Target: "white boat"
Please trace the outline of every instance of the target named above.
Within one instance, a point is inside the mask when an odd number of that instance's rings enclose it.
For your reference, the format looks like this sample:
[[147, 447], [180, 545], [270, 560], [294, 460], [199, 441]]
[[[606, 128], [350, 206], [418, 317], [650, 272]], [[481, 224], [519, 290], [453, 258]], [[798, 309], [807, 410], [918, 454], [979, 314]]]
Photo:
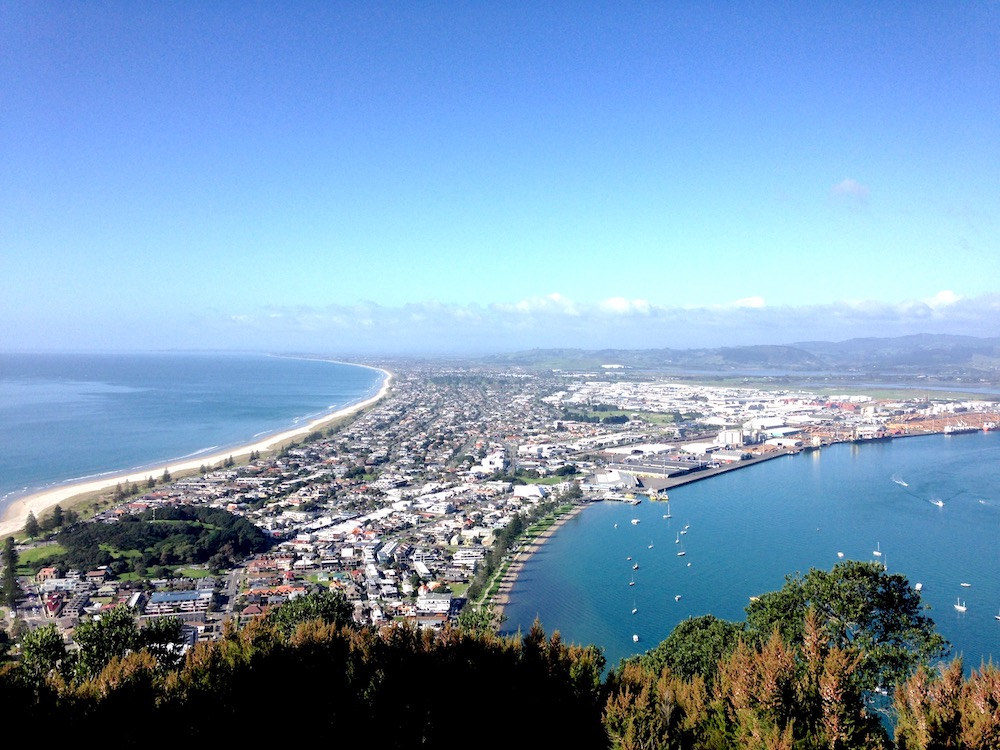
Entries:
[[921, 582], [917, 582], [914, 587], [915, 591], [920, 592], [922, 589], [923, 584]]
[[637, 570], [639, 567], [638, 563], [636, 563], [632, 565], [633, 570]]
[[877, 557], [881, 557], [882, 553], [880, 549], [880, 543], [877, 542], [877, 546], [876, 550], [873, 551], [873, 554]]
[[844, 558], [844, 553], [840, 551], [838, 551], [837, 554], [838, 558]]
[[[681, 599], [681, 595], [677, 594], [679, 595], [675, 595], [675, 601], [680, 601]], [[1000, 617], [999, 615], [998, 617]]]
[[632, 638], [634, 643], [639, 641], [639, 637], [637, 634], [633, 634]]
[[995, 614], [995, 619], [1000, 620], [1000, 614], [999, 612], [996, 616]]
[[678, 544], [680, 541], [679, 536], [680, 534], [678, 533], [676, 538], [675, 540], [675, 544]]
[[971, 587], [971, 583], [963, 582], [960, 585], [963, 587]]
[[629, 582], [629, 586], [634, 586], [635, 584], [634, 578]]
[[633, 525], [637, 525], [640, 523], [640, 519], [636, 518], [634, 518], [630, 521]]
[[955, 602], [954, 607], [958, 612], [963, 612], [967, 611], [966, 602], [958, 598], [956, 604]]
[[938, 507], [943, 507], [944, 505], [943, 501], [941, 499], [937, 499], [935, 500], [931, 500], [930, 502]]
[[653, 542], [650, 542], [649, 546], [648, 544], [648, 549], [652, 549], [653, 547]]
[[637, 613], [637, 608], [635, 604], [635, 602], [631, 611], [631, 615], [632, 613], [633, 615]]

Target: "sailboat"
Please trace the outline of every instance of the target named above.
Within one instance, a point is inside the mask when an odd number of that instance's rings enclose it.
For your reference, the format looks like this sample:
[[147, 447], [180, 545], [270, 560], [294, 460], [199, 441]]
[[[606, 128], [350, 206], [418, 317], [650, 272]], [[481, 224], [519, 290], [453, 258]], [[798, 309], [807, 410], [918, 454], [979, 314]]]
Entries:
[[652, 540], [648, 546], [648, 549], [652, 549], [653, 547], [653, 543]]
[[964, 612], [967, 610], [966, 603], [959, 597], [954, 605], [955, 609], [960, 612]]
[[1000, 613], [999, 611], [997, 615], [995, 615], [995, 619], [1000, 620]]
[[637, 612], [637, 607], [634, 601], [633, 606], [633, 607], [631, 611], [631, 614], [635, 615]]
[[680, 534], [678, 533], [676, 538], [675, 540], [675, 544], [678, 544], [680, 541], [679, 536]]
[[629, 586], [633, 586], [635, 585], [634, 576], [631, 581], [630, 579]]
[[873, 551], [873, 554], [877, 557], [881, 557], [882, 553], [880, 549], [880, 543], [877, 542], [877, 546], [876, 550]]
[[686, 553], [682, 545], [678, 552], [677, 551], [677, 556], [684, 556]]

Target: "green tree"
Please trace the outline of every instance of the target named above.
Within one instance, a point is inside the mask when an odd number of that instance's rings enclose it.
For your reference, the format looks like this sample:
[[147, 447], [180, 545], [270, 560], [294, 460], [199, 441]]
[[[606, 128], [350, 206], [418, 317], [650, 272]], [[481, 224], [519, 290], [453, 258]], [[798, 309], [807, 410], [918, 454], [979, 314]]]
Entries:
[[29, 538], [33, 538], [39, 536], [41, 529], [36, 517], [33, 512], [29, 511], [25, 521], [24, 532]]
[[158, 617], [150, 620], [139, 630], [138, 646], [146, 650], [156, 658], [158, 665], [162, 668], [171, 668], [179, 665], [183, 655], [182, 647], [185, 641], [182, 620], [178, 617]]
[[645, 668], [658, 675], [666, 667], [674, 675], [686, 680], [699, 676], [705, 681], [707, 688], [711, 689], [721, 659], [732, 653], [743, 634], [743, 625], [707, 615], [687, 619], [678, 624], [664, 641], [646, 653], [632, 658], [631, 661], [637, 661]]
[[5, 539], [2, 555], [3, 572], [2, 583], [2, 595], [4, 604], [14, 611], [21, 594], [20, 586], [17, 581], [16, 572], [18, 561], [18, 554], [16, 549], [14, 537], [10, 536]]
[[7, 660], [9, 652], [14, 645], [14, 640], [8, 632], [7, 630], [0, 628], [0, 663]]
[[66, 646], [57, 626], [53, 623], [24, 633], [21, 638], [21, 666], [31, 678], [40, 680], [50, 674], [60, 670], [67, 658], [67, 651]]
[[265, 619], [287, 638], [292, 636], [300, 623], [318, 619], [328, 624], [338, 626], [353, 626], [353, 606], [340, 591], [320, 591], [291, 599], [270, 610]]
[[139, 630], [133, 610], [123, 603], [98, 616], [80, 623], [74, 632], [73, 638], [78, 646], [74, 667], [74, 673], [77, 678], [83, 680], [95, 678], [113, 658], [122, 658], [127, 654], [138, 649], [142, 644]]
[[490, 603], [478, 607], [468, 602], [460, 612], [457, 619], [457, 626], [474, 633], [496, 632], [503, 618], [498, 616], [494, 606]]
[[787, 642], [801, 643], [806, 612], [810, 606], [815, 609], [819, 622], [831, 645], [841, 648], [853, 647], [863, 653], [863, 659], [858, 671], [864, 689], [871, 691], [881, 688], [889, 689], [908, 677], [918, 665], [930, 663], [947, 655], [950, 646], [937, 631], [933, 621], [922, 613], [923, 606], [919, 595], [902, 575], [888, 573], [880, 563], [856, 561], [839, 562], [831, 571], [812, 569], [805, 575], [788, 576], [782, 589], [759, 597], [747, 607], [747, 632], [763, 643], [776, 626]]

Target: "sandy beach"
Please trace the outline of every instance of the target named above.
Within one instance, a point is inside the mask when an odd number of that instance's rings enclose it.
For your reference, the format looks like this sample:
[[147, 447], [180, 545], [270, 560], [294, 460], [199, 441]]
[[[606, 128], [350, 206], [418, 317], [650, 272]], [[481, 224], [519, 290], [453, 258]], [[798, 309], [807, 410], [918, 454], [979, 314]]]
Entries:
[[150, 477], [159, 478], [166, 470], [175, 476], [185, 472], [198, 470], [200, 466], [217, 464], [231, 457], [235, 459], [246, 456], [253, 452], [265, 454], [296, 438], [310, 433], [330, 422], [355, 413], [377, 402], [385, 396], [391, 384], [392, 376], [388, 371], [372, 367], [384, 375], [382, 386], [377, 394], [368, 399], [320, 417], [303, 426], [270, 436], [261, 441], [230, 449], [211, 455], [198, 457], [194, 459], [144, 468], [138, 471], [117, 473], [97, 480], [69, 484], [16, 499], [4, 511], [0, 523], [0, 539], [21, 532], [30, 511], [38, 518], [44, 511], [77, 497], [113, 487], [120, 483], [143, 483]]

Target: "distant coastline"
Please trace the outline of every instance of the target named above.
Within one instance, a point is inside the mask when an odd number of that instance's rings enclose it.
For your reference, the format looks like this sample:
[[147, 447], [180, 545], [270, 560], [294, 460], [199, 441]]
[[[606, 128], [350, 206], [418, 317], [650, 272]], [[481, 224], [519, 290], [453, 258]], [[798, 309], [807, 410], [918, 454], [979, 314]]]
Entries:
[[229, 458], [242, 458], [253, 452], [268, 453], [296, 438], [310, 433], [326, 424], [358, 412], [376, 403], [386, 395], [391, 385], [392, 373], [384, 369], [368, 365], [353, 365], [380, 372], [383, 378], [379, 391], [372, 397], [318, 417], [305, 425], [272, 435], [262, 440], [193, 459], [162, 463], [136, 470], [116, 472], [95, 480], [82, 480], [14, 499], [2, 512], [0, 519], [0, 537], [6, 538], [21, 531], [30, 512], [37, 517], [54, 506], [77, 502], [85, 496], [111, 488], [121, 483], [141, 483], [151, 476], [155, 477], [168, 471], [173, 475], [196, 471], [203, 465], [217, 464]]

